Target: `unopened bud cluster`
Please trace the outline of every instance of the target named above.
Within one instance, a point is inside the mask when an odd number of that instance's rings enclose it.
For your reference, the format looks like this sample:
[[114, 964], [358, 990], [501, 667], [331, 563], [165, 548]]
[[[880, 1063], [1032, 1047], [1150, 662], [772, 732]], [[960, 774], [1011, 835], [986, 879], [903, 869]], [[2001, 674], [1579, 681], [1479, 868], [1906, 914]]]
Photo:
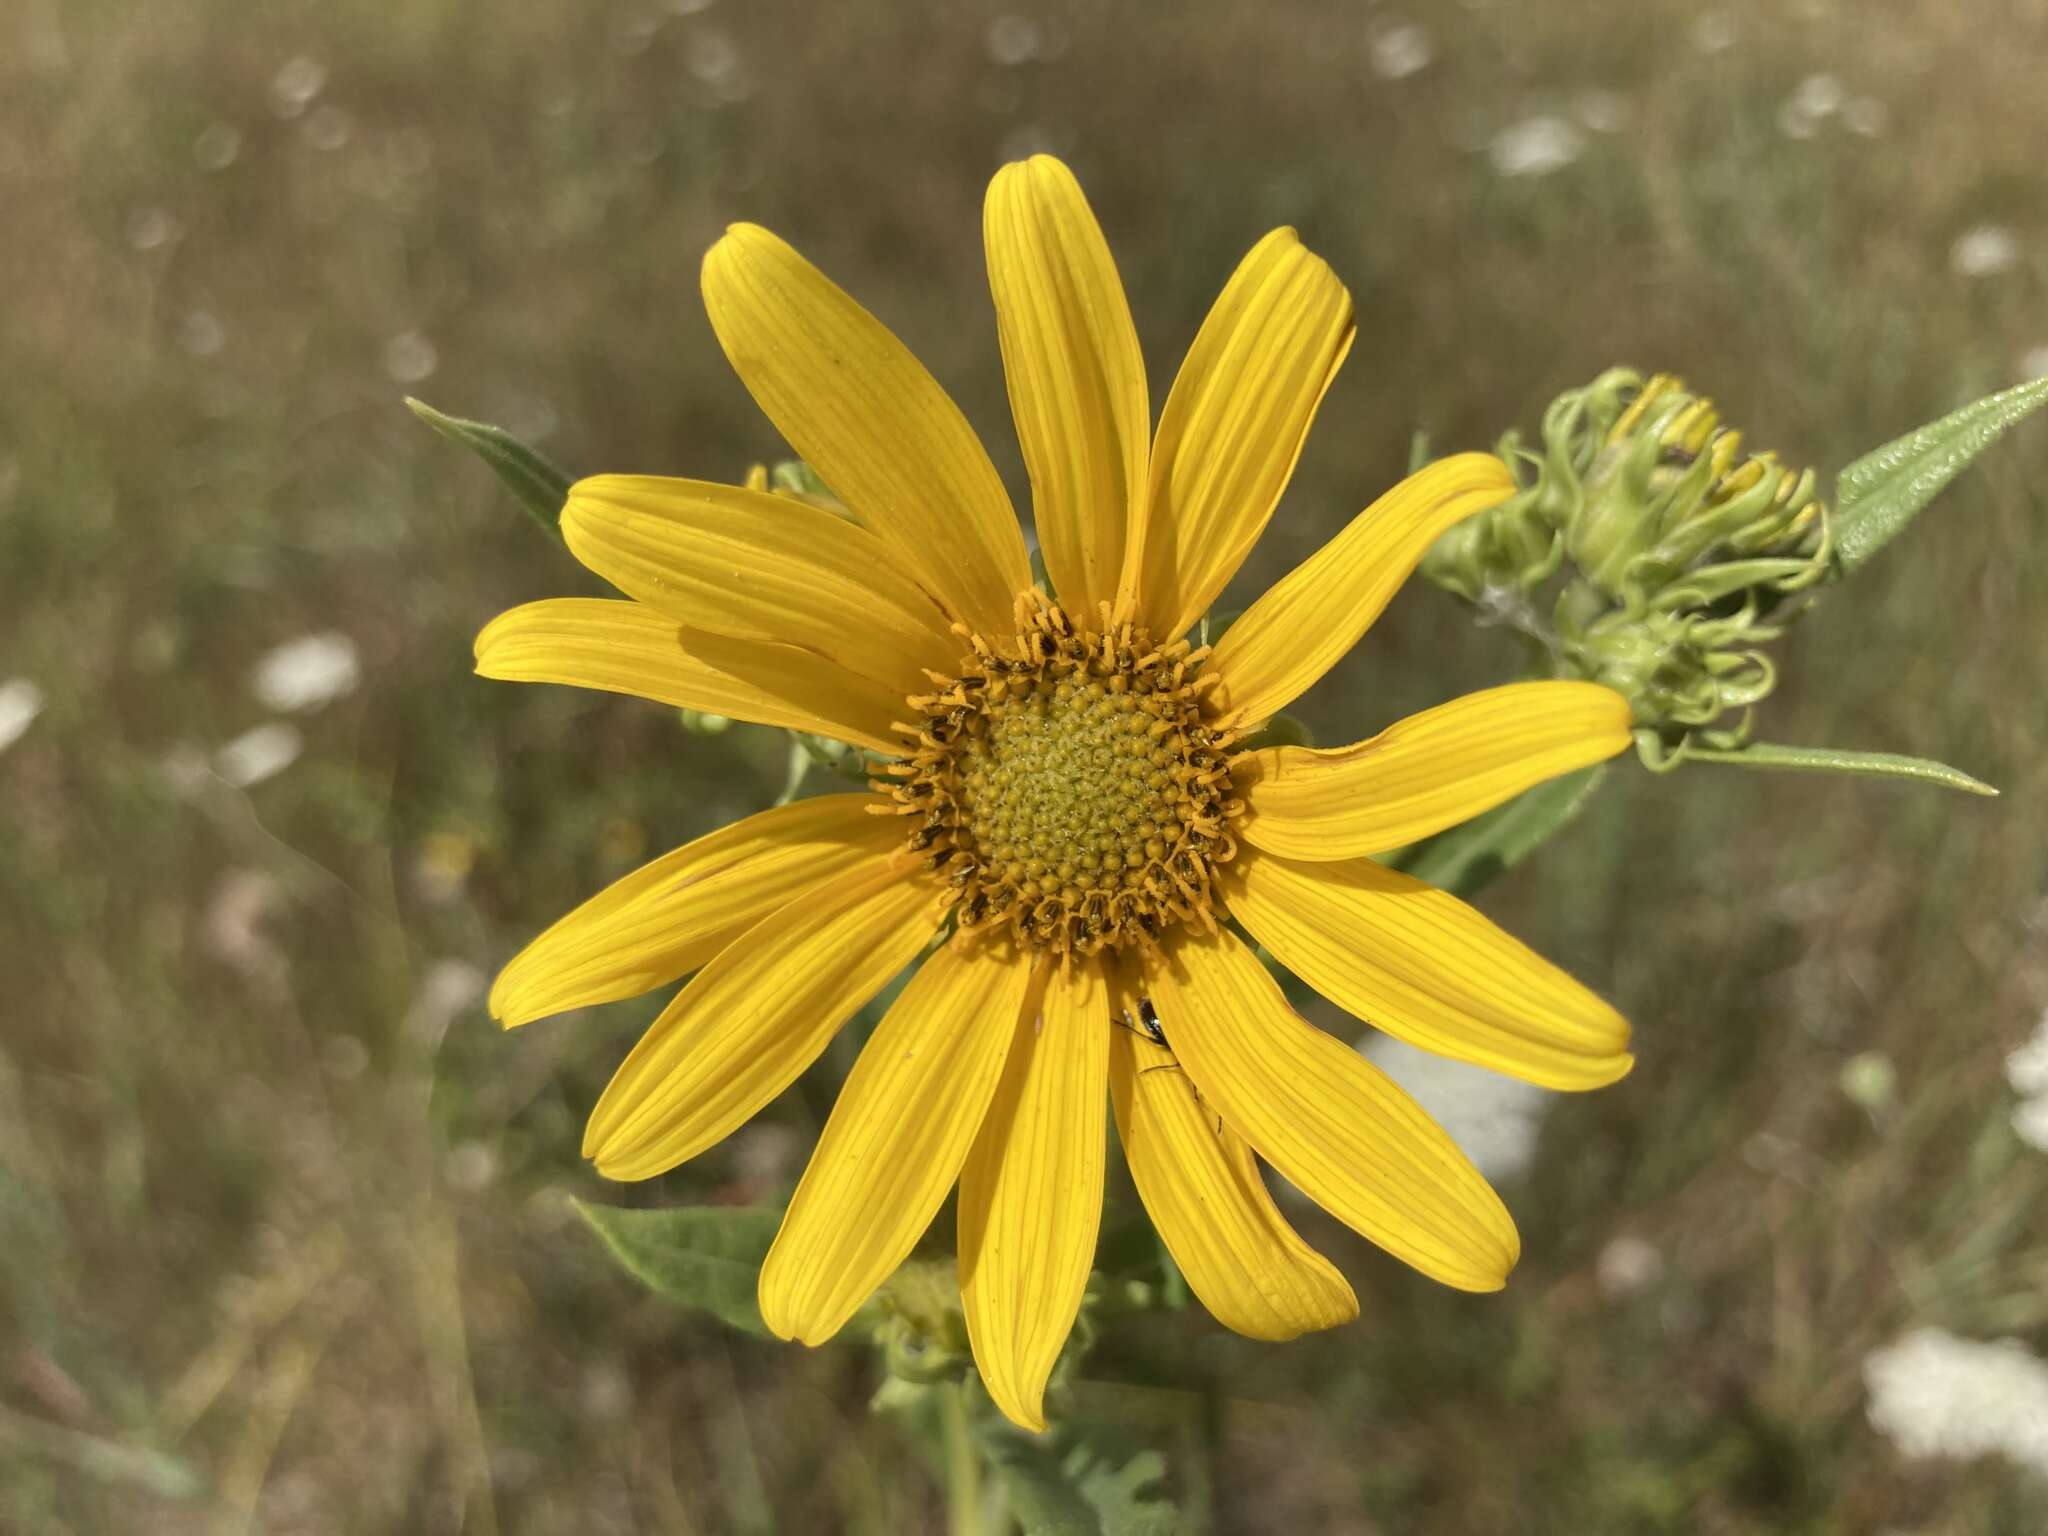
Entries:
[[1422, 565], [1429, 578], [1535, 639], [1552, 671], [1605, 683], [1631, 698], [1644, 760], [1661, 767], [1677, 760], [1689, 742], [1727, 749], [1748, 740], [1750, 708], [1771, 692], [1776, 672], [1764, 651], [1794, 612], [1787, 601], [1824, 580], [1832, 571], [1829, 509], [1816, 497], [1813, 471], [1791, 469], [1770, 453], [1745, 454], [1740, 432], [1725, 426], [1713, 404], [1670, 376], [1615, 369], [1557, 398], [1546, 411], [1538, 443], [1525, 448], [1513, 432], [1498, 447], [1521, 488], [1499, 507], [1450, 529]]

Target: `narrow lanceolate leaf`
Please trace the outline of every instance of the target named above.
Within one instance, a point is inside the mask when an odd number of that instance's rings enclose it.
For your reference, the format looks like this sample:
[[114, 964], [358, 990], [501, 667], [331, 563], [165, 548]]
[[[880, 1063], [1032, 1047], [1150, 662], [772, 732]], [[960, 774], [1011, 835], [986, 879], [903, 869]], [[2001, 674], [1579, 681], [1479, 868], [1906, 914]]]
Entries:
[[1751, 743], [1739, 749], [1687, 748], [1686, 758], [1759, 768], [1900, 778], [1927, 782], [1978, 795], [1997, 796], [1999, 790], [1960, 770], [1932, 760], [1895, 754]]
[[1547, 781], [1474, 818], [1386, 857], [1387, 864], [1463, 899], [1469, 899], [1573, 821], [1598, 788], [1607, 771], [1603, 764]]
[[1876, 449], [1845, 468], [1838, 477], [1835, 522], [1836, 556], [1845, 572], [1855, 570], [1894, 537], [1970, 463], [2011, 426], [2048, 401], [2048, 377], [1992, 394]]
[[770, 1208], [692, 1207], [661, 1209], [629, 1209], [578, 1202], [575, 1207], [621, 1265], [638, 1280], [671, 1301], [712, 1314], [730, 1326], [765, 1337], [768, 1333], [756, 1303], [757, 1273], [778, 1229], [782, 1213]]
[[520, 503], [544, 529], [559, 536], [558, 523], [571, 479], [535, 450], [501, 428], [484, 423], [449, 416], [410, 396], [404, 402], [421, 421], [446, 437], [472, 449], [492, 469]]

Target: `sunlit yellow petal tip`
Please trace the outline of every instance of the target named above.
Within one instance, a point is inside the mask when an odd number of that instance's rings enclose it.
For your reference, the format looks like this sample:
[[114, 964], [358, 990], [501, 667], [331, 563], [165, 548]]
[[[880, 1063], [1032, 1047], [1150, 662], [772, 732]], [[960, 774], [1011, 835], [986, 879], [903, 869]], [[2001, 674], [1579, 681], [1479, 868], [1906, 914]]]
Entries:
[[1249, 849], [1234, 863], [1229, 899], [1232, 915], [1291, 972], [1354, 1016], [1419, 1047], [1559, 1091], [1584, 1091], [1611, 1084], [1628, 1070], [1629, 1023], [1613, 1006], [1452, 895], [1365, 858], [1308, 863]]
[[1366, 742], [1334, 749], [1268, 748], [1242, 755], [1232, 769], [1249, 811], [1242, 833], [1253, 846], [1306, 861], [1342, 860], [1401, 847], [1468, 820], [1545, 780], [1604, 761], [1632, 744], [1630, 702], [1611, 688], [1576, 680], [1518, 683], [1474, 693], [1403, 720]]
[[900, 339], [794, 248], [759, 226], [738, 223], [705, 256], [701, 283], [708, 316], [725, 354], [761, 409], [862, 526], [888, 543], [924, 588], [957, 617], [984, 634], [1003, 635], [1010, 624], [1015, 597], [1032, 583], [1022, 532], [996, 469], [957, 405]]
[[1307, 690], [1359, 641], [1443, 530], [1504, 500], [1516, 488], [1506, 466], [1496, 455], [1468, 451], [1432, 463], [1403, 480], [1371, 504], [1317, 552], [1273, 586], [1239, 618], [1220, 639], [1207, 666], [1221, 681], [1211, 702], [1222, 719], [1264, 720]]
[[990, 946], [943, 945], [924, 961], [863, 1048], [845, 1082], [761, 1270], [757, 1296], [764, 1319], [781, 1335], [816, 1344], [833, 1336], [910, 1253], [953, 1187], [992, 1100], [1017, 1028], [1030, 971]]
[[1291, 228], [1272, 231], [1247, 254], [1220, 294], [1190, 348], [1160, 416], [1150, 465], [1146, 514], [1127, 551], [1121, 589], [1157, 636], [1177, 636], [1187, 631], [1221, 592], [1263, 531], [1299, 459], [1314, 415], [1356, 335], [1351, 296], [1329, 265], [1302, 245]]
[[991, 182], [984, 208], [984, 243], [1009, 398], [1032, 490], [1035, 528], [1054, 588], [1069, 611], [1092, 616], [1101, 602], [1115, 600], [1132, 520], [1142, 514], [1150, 422], [1145, 372], [1135, 326], [1106, 241], [1078, 183], [1065, 165], [1045, 155], [1005, 166]]
[[1450, 1137], [1382, 1071], [1346, 1043], [1306, 1023], [1289, 1007], [1276, 981], [1245, 944], [1227, 932], [1183, 940], [1148, 969], [1148, 982], [1180, 1064], [1198, 1091], [1257, 1152], [1331, 1214], [1429, 1277], [1458, 1290], [1498, 1290], [1519, 1256], [1519, 1237], [1504, 1203]]
[[990, 1394], [1007, 1416], [1027, 1429], [1044, 1428], [1043, 1391], [1080, 1308], [1095, 1252], [1103, 1196], [1110, 1019], [1103, 968], [1094, 960], [1058, 967], [1041, 965], [1036, 999], [1026, 995], [1001, 1081], [961, 1172], [958, 1199], [958, 1252], [963, 1312], [973, 1353]]

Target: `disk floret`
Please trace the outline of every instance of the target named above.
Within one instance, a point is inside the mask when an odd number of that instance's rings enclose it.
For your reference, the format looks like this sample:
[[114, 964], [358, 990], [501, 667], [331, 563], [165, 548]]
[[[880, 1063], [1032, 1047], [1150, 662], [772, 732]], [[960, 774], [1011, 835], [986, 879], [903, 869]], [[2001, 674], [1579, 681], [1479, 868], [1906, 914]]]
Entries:
[[914, 745], [876, 784], [914, 824], [908, 843], [957, 893], [960, 927], [1003, 926], [1022, 945], [1061, 953], [1145, 945], [1175, 922], [1215, 926], [1214, 872], [1237, 852], [1228, 824], [1244, 807], [1232, 794], [1226, 754], [1238, 735], [1206, 723], [1200, 701], [1216, 680], [1199, 672], [1208, 649], [1191, 650], [1185, 640], [1156, 646], [1143, 628], [1104, 609], [1099, 630], [1085, 630], [1035, 589], [1018, 599], [1016, 636], [998, 645], [971, 633], [958, 677], [934, 677], [938, 691], [910, 698], [916, 722], [898, 727]]

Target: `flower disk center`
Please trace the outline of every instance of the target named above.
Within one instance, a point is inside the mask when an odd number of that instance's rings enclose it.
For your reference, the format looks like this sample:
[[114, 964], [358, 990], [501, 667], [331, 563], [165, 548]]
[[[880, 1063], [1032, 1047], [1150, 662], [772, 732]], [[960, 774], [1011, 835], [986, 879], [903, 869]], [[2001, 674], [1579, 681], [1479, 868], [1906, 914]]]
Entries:
[[1064, 612], [1034, 593], [1019, 601], [1019, 635], [1000, 649], [975, 636], [959, 677], [910, 703], [923, 715], [912, 754], [889, 769], [898, 782], [882, 784], [902, 814], [919, 818], [910, 845], [962, 895], [957, 914], [963, 928], [999, 922], [1032, 948], [1084, 952], [1148, 942], [1176, 921], [1214, 924], [1213, 872], [1237, 851], [1226, 823], [1243, 810], [1231, 794], [1225, 751], [1233, 737], [1205, 723], [1198, 702], [1207, 684], [1185, 642], [1158, 648], [1131, 623], [1111, 624], [1105, 633], [1079, 632]]

